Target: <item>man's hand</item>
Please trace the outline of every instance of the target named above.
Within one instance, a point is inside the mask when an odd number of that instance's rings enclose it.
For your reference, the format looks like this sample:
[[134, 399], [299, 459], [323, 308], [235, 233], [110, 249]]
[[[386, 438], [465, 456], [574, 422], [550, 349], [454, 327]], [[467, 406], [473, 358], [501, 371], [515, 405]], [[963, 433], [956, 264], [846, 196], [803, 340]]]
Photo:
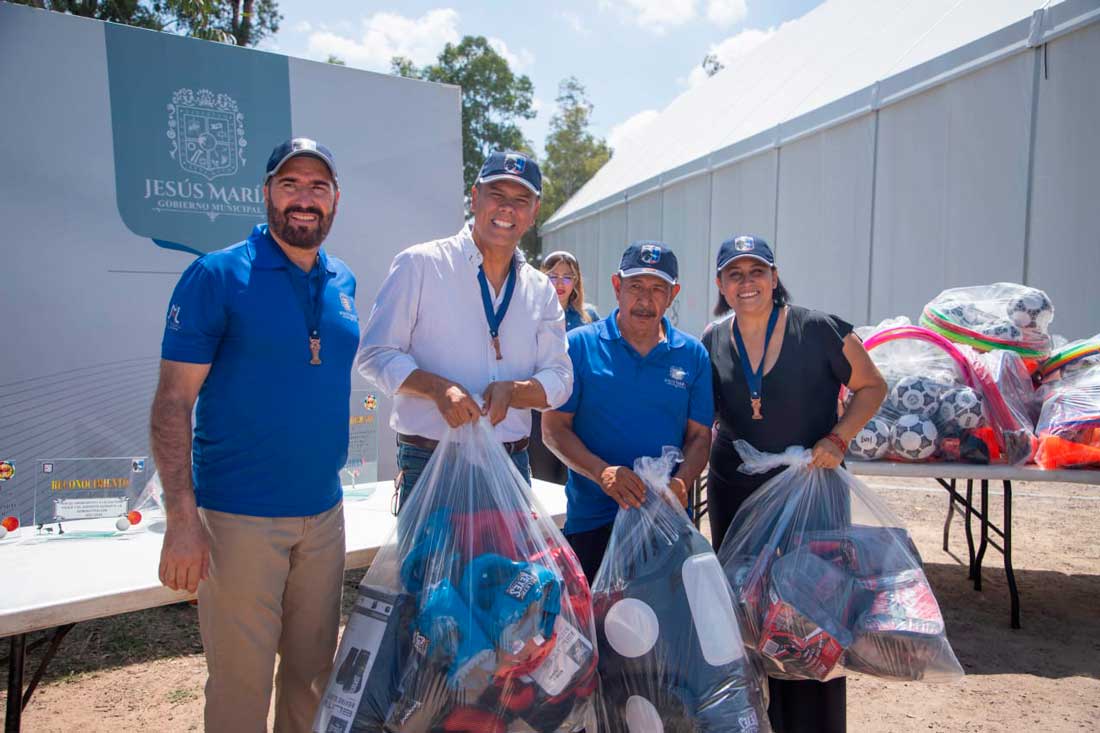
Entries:
[[688, 489], [683, 479], [676, 477], [672, 477], [669, 482], [668, 487], [672, 493], [680, 503], [682, 507], [686, 508], [688, 503]]
[[840, 465], [844, 457], [838, 446], [829, 438], [822, 438], [813, 447], [812, 452], [811, 465], [817, 468], [832, 469]]
[[163, 540], [159, 570], [159, 576], [161, 583], [173, 590], [185, 590], [190, 593], [196, 592], [199, 582], [207, 578], [209, 569], [209, 543], [205, 529], [196, 515], [193, 519], [181, 520], [169, 519]]
[[489, 417], [491, 424], [495, 426], [505, 419], [508, 410], [511, 404], [515, 386], [514, 382], [506, 380], [491, 383], [486, 389], [483, 395], [484, 403], [481, 414]]
[[464, 424], [475, 422], [481, 417], [481, 411], [476, 402], [463, 387], [455, 383], [448, 383], [433, 397], [436, 405], [444, 419], [451, 428], [456, 428]]
[[600, 485], [603, 491], [618, 503], [621, 509], [639, 508], [644, 500], [646, 491], [644, 483], [634, 472], [623, 466], [609, 466], [600, 473]]

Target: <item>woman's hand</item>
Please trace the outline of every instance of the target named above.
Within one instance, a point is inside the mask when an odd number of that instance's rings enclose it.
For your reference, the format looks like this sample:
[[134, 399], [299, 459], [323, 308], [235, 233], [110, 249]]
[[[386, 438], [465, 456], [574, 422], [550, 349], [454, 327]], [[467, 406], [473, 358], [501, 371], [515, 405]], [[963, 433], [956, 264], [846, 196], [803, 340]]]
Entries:
[[832, 433], [820, 440], [813, 446], [812, 453], [811, 465], [817, 468], [832, 469], [840, 465], [844, 457], [844, 452], [839, 448], [840, 439]]

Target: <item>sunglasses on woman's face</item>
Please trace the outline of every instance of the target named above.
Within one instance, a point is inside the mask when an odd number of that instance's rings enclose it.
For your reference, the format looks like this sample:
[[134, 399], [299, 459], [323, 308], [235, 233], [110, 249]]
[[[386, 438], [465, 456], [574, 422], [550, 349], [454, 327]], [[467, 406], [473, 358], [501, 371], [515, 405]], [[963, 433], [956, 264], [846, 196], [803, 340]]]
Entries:
[[566, 285], [572, 285], [574, 281], [573, 276], [569, 275], [548, 275], [548, 277], [552, 283], [560, 283]]

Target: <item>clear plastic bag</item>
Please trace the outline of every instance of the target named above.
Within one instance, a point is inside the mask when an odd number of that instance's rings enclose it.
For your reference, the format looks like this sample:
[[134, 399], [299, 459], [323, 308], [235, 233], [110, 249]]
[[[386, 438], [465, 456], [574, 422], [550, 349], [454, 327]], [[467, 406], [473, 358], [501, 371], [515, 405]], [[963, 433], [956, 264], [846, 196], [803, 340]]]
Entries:
[[1000, 349], [1011, 350], [1028, 359], [1041, 360], [1051, 352], [1049, 326], [1055, 314], [1051, 299], [1041, 290], [1014, 283], [994, 283], [994, 284], [954, 288], [943, 291], [924, 307], [921, 317], [921, 325], [933, 330], [953, 341], [965, 344], [981, 351]]
[[759, 663], [748, 653], [740, 635], [731, 591], [709, 543], [696, 529], [666, 486], [680, 453], [667, 445], [661, 458], [641, 458], [633, 467], [648, 489], [642, 507], [618, 512], [606, 553], [593, 585], [593, 601], [599, 649], [601, 731], [632, 733], [639, 731], [728, 731], [748, 733], [771, 730], [766, 715], [765, 681]]
[[1039, 446], [1036, 452], [1036, 462], [1045, 469], [1100, 467], [1100, 370], [1060, 381], [1057, 387], [1049, 391], [1042, 408], [1037, 429]]
[[475, 731], [493, 733], [514, 729], [564, 733], [583, 726], [592, 713], [597, 661], [590, 592], [575, 555], [494, 436], [486, 419], [446, 433], [426, 466], [410, 502], [402, 509], [394, 536], [381, 548], [361, 583], [358, 598], [339, 646], [334, 669], [314, 724], [314, 731], [403, 731]]
[[1100, 334], [1088, 338], [1067, 343], [1057, 347], [1039, 367], [1037, 376], [1041, 384], [1047, 387], [1056, 386], [1061, 382], [1068, 382], [1100, 373]]
[[900, 522], [874, 493], [843, 468], [821, 469], [810, 466], [811, 452], [797, 445], [780, 454], [763, 454], [742, 440], [735, 443], [745, 473], [761, 474], [783, 466], [788, 467], [754, 492], [740, 508], [718, 554], [737, 598], [743, 638], [761, 656], [769, 677], [825, 681], [853, 671], [894, 680], [946, 681], [964, 674], [947, 640], [942, 615], [924, 573], [919, 553]]

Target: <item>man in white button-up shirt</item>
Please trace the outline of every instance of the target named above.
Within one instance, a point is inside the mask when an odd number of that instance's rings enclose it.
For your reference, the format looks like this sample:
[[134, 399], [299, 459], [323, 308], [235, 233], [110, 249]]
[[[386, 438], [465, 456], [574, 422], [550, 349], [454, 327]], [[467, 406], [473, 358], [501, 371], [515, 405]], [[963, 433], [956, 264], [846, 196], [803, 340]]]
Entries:
[[470, 194], [473, 222], [453, 237], [412, 246], [397, 255], [378, 294], [361, 339], [357, 365], [360, 372], [395, 400], [390, 425], [398, 434], [398, 478], [394, 485], [403, 505], [444, 430], [489, 416], [497, 435], [521, 472], [530, 480], [527, 446], [531, 428], [530, 409], [547, 410], [563, 404], [572, 390], [572, 369], [565, 338], [565, 318], [553, 287], [544, 275], [526, 263], [517, 246], [524, 233], [533, 225], [539, 205], [541, 177], [537, 164], [522, 153], [496, 152], [488, 157]]

